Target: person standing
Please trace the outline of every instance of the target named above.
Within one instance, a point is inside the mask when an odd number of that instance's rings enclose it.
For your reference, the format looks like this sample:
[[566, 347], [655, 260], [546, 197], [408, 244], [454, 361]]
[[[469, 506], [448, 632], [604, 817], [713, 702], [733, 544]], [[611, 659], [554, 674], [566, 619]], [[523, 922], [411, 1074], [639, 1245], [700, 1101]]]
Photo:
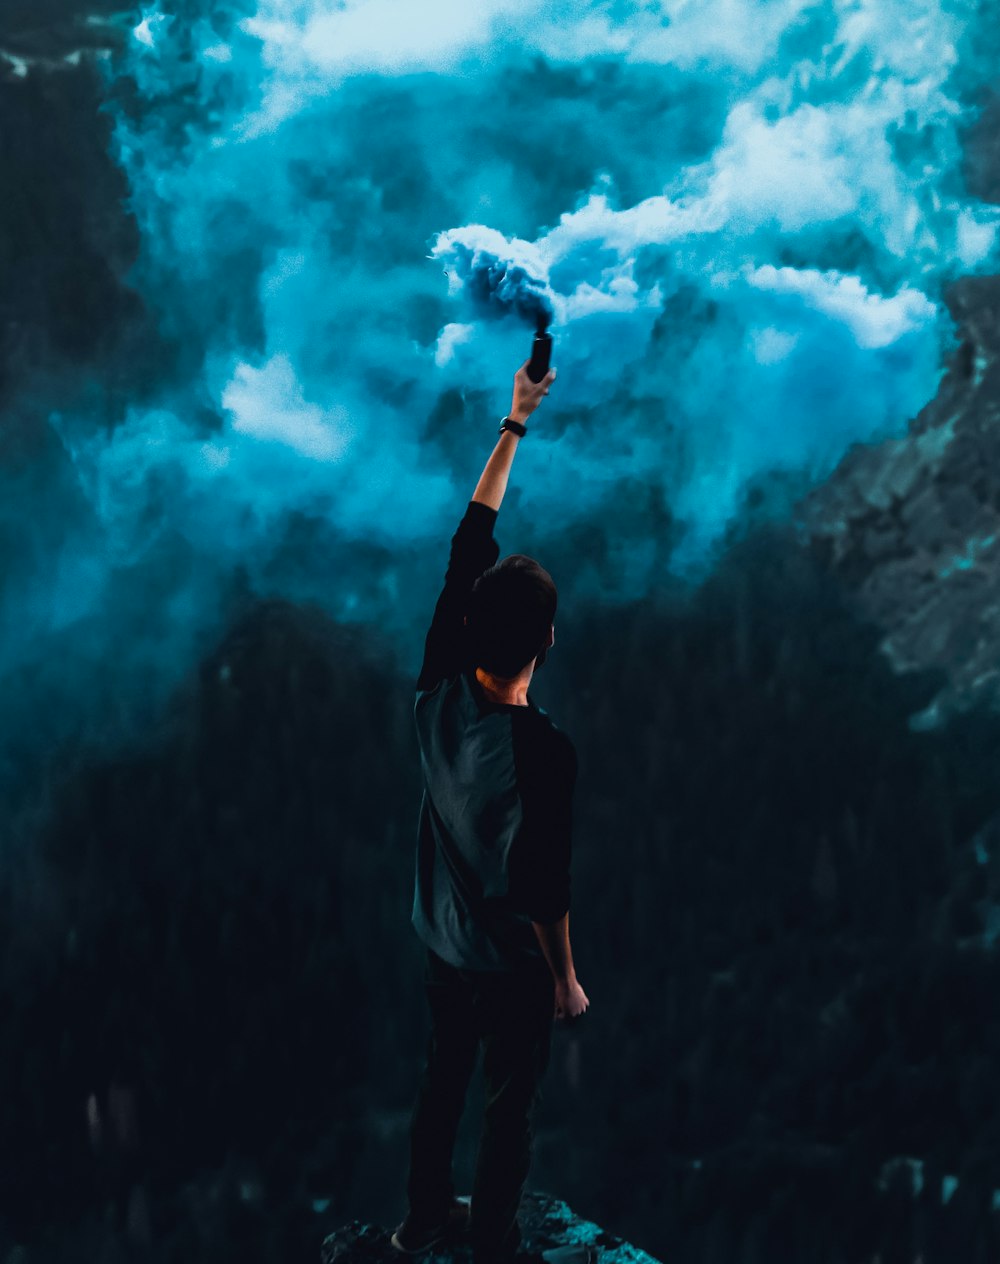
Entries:
[[[430, 1011], [429, 1043], [410, 1129], [409, 1211], [390, 1239], [403, 1254], [416, 1255], [452, 1236], [468, 1233], [475, 1264], [510, 1264], [522, 1242], [517, 1212], [530, 1165], [534, 1111], [549, 1060], [553, 1019], [576, 1022], [590, 1003], [575, 974], [569, 934], [571, 819], [577, 760], [574, 744], [528, 694], [532, 678], [554, 644], [555, 583], [539, 562], [522, 554], [500, 557], [493, 531], [517, 447], [527, 433], [527, 422], [556, 378], [554, 368], [537, 384], [527, 376], [527, 360], [515, 374], [512, 406], [452, 541], [448, 567], [427, 637], [413, 708], [424, 783], [418, 831], [412, 923], [424, 947], [424, 984]], [[480, 1048], [483, 1054], [485, 1107], [470, 1206], [453, 1196], [452, 1153], [468, 1085]]]

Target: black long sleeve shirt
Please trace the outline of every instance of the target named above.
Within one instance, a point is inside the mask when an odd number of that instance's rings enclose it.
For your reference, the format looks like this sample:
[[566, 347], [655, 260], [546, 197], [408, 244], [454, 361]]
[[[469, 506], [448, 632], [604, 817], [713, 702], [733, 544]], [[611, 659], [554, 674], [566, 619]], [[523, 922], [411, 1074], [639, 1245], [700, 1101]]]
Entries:
[[449, 963], [467, 969], [508, 970], [545, 961], [531, 922], [557, 922], [569, 909], [572, 804], [578, 762], [572, 742], [529, 697], [527, 706], [498, 703], [488, 698], [476, 678], [463, 624], [468, 598], [475, 580], [499, 558], [499, 548], [492, 535], [497, 511], [472, 500], [452, 539], [448, 568], [426, 640], [414, 709], [424, 786], [419, 818], [412, 922], [420, 938]]

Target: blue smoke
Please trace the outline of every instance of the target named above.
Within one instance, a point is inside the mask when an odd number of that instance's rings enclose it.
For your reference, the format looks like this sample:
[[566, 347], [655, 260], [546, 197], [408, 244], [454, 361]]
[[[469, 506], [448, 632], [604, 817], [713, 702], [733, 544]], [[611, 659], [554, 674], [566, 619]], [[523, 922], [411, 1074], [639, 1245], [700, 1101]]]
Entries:
[[[540, 256], [528, 243], [509, 243], [497, 232], [481, 225], [473, 225], [466, 228], [442, 233], [435, 243], [430, 257], [441, 260], [447, 273], [469, 304], [475, 315], [500, 317], [514, 315], [526, 321], [538, 330], [546, 330], [552, 321], [554, 311]], [[527, 262], [518, 261], [517, 255], [527, 256]]]
[[[167, 0], [144, 14], [104, 67], [114, 160], [125, 174], [140, 247], [130, 278], [157, 338], [147, 385], [107, 423], [89, 386], [42, 409], [71, 466], [75, 509], [68, 537], [39, 528], [36, 577], [7, 596], [21, 612], [0, 647], [8, 671], [40, 654], [48, 636], [79, 622], [94, 660], [124, 618], [133, 635], [119, 668], [167, 682], [183, 672], [220, 619], [220, 590], [236, 571], [254, 592], [322, 602], [338, 619], [379, 623], [413, 667], [451, 533], [489, 450], [536, 320], [552, 321], [559, 378], [518, 455], [498, 534], [503, 551], [535, 550], [556, 577], [566, 609], [577, 591], [614, 601], [640, 598], [673, 574], [703, 576], [759, 486], [784, 479], [797, 493], [828, 474], [851, 444], [896, 434], [934, 393], [952, 335], [940, 298], [949, 278], [996, 265], [996, 212], [965, 191], [961, 137], [989, 71], [974, 4], [899, 0], [812, 4], [799, 0], [707, 0], [702, 4], [432, 0], [316, 0], [204, 3]], [[586, 557], [563, 542], [580, 527], [603, 543]], [[674, 521], [636, 509], [644, 486]]]

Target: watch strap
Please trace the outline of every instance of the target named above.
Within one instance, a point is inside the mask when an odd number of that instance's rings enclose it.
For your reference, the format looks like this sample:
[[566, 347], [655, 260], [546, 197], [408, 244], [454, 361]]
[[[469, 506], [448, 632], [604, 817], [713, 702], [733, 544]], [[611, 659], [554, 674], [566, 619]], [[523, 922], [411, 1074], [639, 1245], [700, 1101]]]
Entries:
[[526, 433], [526, 426], [508, 416], [503, 418], [499, 427], [498, 434], [502, 434], [505, 430], [509, 430], [518, 436], [523, 437]]

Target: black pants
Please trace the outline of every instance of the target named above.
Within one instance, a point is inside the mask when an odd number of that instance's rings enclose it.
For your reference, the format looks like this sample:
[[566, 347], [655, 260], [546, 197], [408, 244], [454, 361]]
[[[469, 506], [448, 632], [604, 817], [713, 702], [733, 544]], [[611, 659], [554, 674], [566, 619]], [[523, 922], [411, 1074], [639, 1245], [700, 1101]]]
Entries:
[[554, 1010], [554, 983], [547, 964], [509, 972], [470, 971], [454, 967], [427, 948], [424, 981], [432, 1018], [426, 1059], [412, 1121], [408, 1192], [411, 1216], [421, 1223], [436, 1224], [446, 1216], [454, 1194], [452, 1179], [452, 1153], [470, 1078], [481, 1043], [485, 1086], [485, 1109], [473, 1184], [470, 1227], [474, 1258], [482, 1263], [512, 1260], [522, 1240], [516, 1215], [530, 1166], [534, 1107], [541, 1096], [540, 1082], [549, 1061]]

